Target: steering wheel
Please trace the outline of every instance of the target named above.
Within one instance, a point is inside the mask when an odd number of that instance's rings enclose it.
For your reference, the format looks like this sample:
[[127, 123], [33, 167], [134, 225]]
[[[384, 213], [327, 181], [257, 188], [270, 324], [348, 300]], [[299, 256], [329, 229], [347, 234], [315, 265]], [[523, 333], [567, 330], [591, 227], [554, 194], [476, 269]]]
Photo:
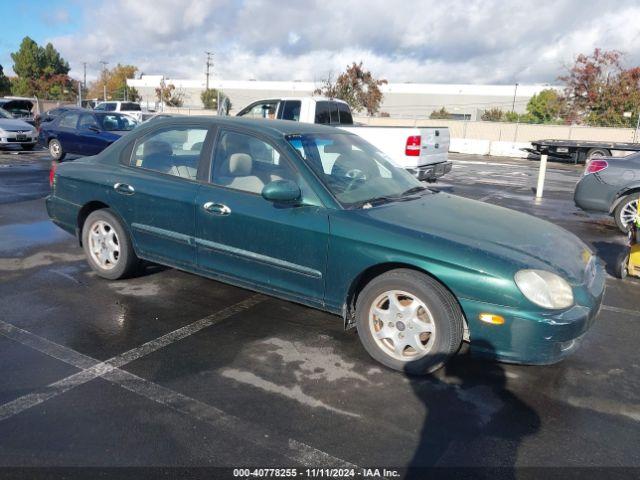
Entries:
[[345, 193], [349, 191], [355, 186], [356, 182], [361, 181], [367, 181], [367, 175], [360, 169], [355, 168], [346, 172], [345, 177], [349, 178], [350, 180], [345, 189]]

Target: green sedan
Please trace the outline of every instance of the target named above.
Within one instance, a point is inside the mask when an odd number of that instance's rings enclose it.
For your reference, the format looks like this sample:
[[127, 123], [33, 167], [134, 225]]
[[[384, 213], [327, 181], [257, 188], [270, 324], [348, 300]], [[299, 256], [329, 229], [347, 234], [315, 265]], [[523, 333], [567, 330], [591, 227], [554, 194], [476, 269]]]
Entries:
[[555, 362], [574, 350], [595, 319], [604, 294], [605, 276], [602, 264], [582, 241], [560, 227], [521, 213], [429, 189], [360, 137], [331, 127], [290, 122], [231, 118], [166, 118], [144, 125], [95, 156], [61, 164], [52, 174], [52, 191], [46, 202], [49, 215], [58, 226], [77, 236], [92, 269], [109, 281], [133, 275], [145, 259], [341, 315], [346, 329], [355, 327], [368, 354], [386, 366], [412, 374], [424, 374], [438, 369], [468, 340], [474, 353], [512, 362], [542, 364]]

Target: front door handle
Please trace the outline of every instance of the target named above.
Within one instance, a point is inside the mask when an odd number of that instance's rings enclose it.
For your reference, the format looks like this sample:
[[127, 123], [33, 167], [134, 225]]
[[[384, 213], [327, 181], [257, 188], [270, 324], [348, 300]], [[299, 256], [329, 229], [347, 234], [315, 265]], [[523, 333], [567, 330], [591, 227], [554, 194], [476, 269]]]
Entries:
[[227, 206], [223, 204], [211, 202], [207, 202], [203, 205], [203, 209], [209, 213], [223, 216], [231, 214], [231, 209]]
[[121, 194], [128, 195], [132, 195], [135, 193], [135, 189], [130, 185], [118, 182], [113, 185], [114, 190], [119, 193]]

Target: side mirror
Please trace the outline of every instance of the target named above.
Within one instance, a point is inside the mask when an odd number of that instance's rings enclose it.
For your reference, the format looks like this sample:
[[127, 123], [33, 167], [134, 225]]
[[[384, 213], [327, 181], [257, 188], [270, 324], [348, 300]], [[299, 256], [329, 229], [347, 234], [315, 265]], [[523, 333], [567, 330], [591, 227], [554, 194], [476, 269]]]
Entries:
[[289, 180], [276, 180], [265, 185], [262, 191], [262, 197], [268, 201], [280, 203], [293, 203], [299, 201], [301, 198], [301, 190], [297, 183]]

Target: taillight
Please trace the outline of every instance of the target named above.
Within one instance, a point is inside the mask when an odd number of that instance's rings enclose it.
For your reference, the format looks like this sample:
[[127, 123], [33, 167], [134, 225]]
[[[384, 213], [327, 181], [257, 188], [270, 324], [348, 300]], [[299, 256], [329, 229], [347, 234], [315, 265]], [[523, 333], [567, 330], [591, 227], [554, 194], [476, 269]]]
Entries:
[[421, 135], [414, 135], [407, 138], [405, 149], [405, 156], [420, 156]]
[[585, 175], [601, 172], [608, 167], [608, 162], [605, 160], [597, 159], [593, 159], [588, 162], [585, 171]]
[[54, 180], [55, 178], [55, 174], [58, 166], [58, 162], [54, 160], [54, 161], [51, 162], [51, 165], [49, 175], [49, 181], [50, 187], [53, 187]]

